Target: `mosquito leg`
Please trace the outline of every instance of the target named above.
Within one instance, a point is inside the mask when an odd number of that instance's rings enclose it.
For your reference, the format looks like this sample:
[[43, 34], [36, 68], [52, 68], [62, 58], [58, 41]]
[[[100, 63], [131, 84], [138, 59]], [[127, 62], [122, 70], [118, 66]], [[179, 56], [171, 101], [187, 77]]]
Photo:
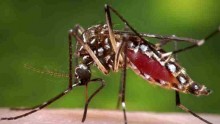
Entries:
[[108, 28], [110, 39], [114, 52], [116, 52], [116, 43], [113, 31], [112, 24], [111, 14], [108, 8], [106, 7], [105, 6], [105, 11], [106, 21]]
[[[103, 66], [103, 65], [91, 49], [88, 45], [89, 44], [84, 43], [84, 41], [79, 37], [83, 34], [79, 34], [77, 31], [73, 31], [73, 35], [78, 43], [83, 46], [84, 49], [88, 52], [91, 57], [95, 62], [100, 70], [104, 73], [106, 74], [110, 72]], [[102, 85], [90, 96], [86, 102], [84, 110], [83, 119], [82, 117], [82, 122], [84, 122], [86, 118], [88, 105], [91, 100], [104, 86], [104, 80], [103, 80], [99, 78], [95, 79], [90, 80], [90, 82], [97, 81], [101, 82]], [[86, 95], [87, 93], [87, 88], [86, 90]]]
[[11, 117], [4, 117], [0, 119], [1, 120], [13, 120], [21, 118], [29, 115], [36, 112], [49, 105], [57, 100], [71, 91], [73, 87], [78, 86], [78, 84], [73, 84], [72, 87], [67, 89], [53, 98], [49, 100], [48, 101], [43, 103], [43, 104], [36, 106], [34, 107], [36, 108], [32, 108], [34, 109], [28, 112], [17, 116]]
[[[78, 55], [77, 57], [78, 45], [76, 41], [74, 45], [75, 47], [76, 45], [74, 52], [74, 62], [72, 62], [72, 61], [73, 57], [72, 52], [72, 45], [73, 47], [72, 43], [73, 31], [82, 32], [85, 30], [81, 27], [82, 26], [76, 25], [74, 28], [69, 31], [68, 38], [69, 54], [69, 76], [68, 74], [69, 79], [69, 83], [68, 87], [71, 88], [72, 88], [73, 80], [72, 82], [73, 77], [72, 77], [73, 75], [72, 70], [75, 70], [76, 65], [78, 65]], [[17, 111], [22, 110], [20, 111], [25, 110], [31, 110], [38, 107], [38, 104], [37, 106], [31, 107], [22, 107], [10, 108], [10, 110], [15, 110]], [[31, 67], [32, 68], [35, 70], [36, 70], [35, 68]], [[72, 63], [73, 63], [74, 66], [72, 66]]]
[[193, 48], [198, 47], [204, 44], [206, 40], [207, 41], [208, 40], [215, 35], [220, 32], [220, 26], [219, 29], [218, 29], [214, 31], [208, 35], [203, 39], [197, 42], [197, 43], [187, 47], [180, 49], [179, 49], [175, 51], [173, 51], [173, 54], [179, 53]]
[[[120, 81], [119, 88], [118, 99], [116, 109], [119, 109], [120, 105], [120, 104], [122, 101], [123, 93], [122, 95], [123, 91], [123, 83], [125, 82], [124, 75], [126, 72], [123, 72], [127, 70], [125, 68], [124, 70], [124, 66], [123, 68]], [[125, 45], [127, 45], [126, 40], [126, 36], [125, 34], [125, 39], [123, 40], [122, 41], [121, 45], [119, 47], [118, 51], [119, 51], [116, 55], [116, 61], [119, 61], [119, 59], [118, 59], [120, 54], [121, 54], [122, 51], [124, 54], [123, 62], [126, 62], [127, 64], [127, 54], [125, 50], [127, 50]], [[124, 51], [121, 50], [124, 49]], [[126, 66], [128, 65], [123, 65]]]
[[220, 32], [220, 29], [214, 31], [203, 39], [202, 40], [198, 40], [187, 38], [179, 38], [175, 36], [167, 37], [163, 37], [166, 38], [160, 41], [160, 42], [155, 45], [159, 48], [165, 45], [169, 42], [174, 41], [176, 42], [181, 41], [189, 42], [193, 44], [194, 45], [191, 45], [187, 47], [181, 49], [177, 49], [172, 52], [174, 54], [176, 54], [184, 51], [189, 50], [193, 48], [198, 47], [204, 44], [205, 42], [206, 41], [215, 35]]
[[[181, 42], [185, 42], [195, 44], [201, 40], [191, 38], [183, 37], [179, 37], [174, 35], [168, 36], [161, 35], [157, 34], [144, 33], [140, 33], [139, 32], [140, 36], [144, 37], [153, 38], [161, 40], [167, 40]], [[127, 34], [131, 36], [136, 36], [136, 34], [130, 31], [126, 31], [114, 30], [114, 34], [122, 34], [120, 35], [125, 34]]]
[[123, 51], [124, 49], [123, 53], [124, 53], [123, 59], [124, 61], [122, 73], [122, 80], [121, 85], [122, 83], [121, 92], [121, 102], [124, 115], [124, 118], [125, 124], [127, 124], [126, 108], [125, 99], [125, 94], [126, 82], [126, 78], [127, 64], [127, 42], [125, 42], [125, 45]]
[[[200, 40], [195, 40], [188, 38], [180, 38], [173, 36], [169, 38], [170, 37], [167, 37], [166, 38], [171, 39], [175, 39], [177, 41], [186, 41], [194, 43], [193, 45], [180, 49], [177, 50], [172, 52], [174, 54], [194, 48], [202, 45], [202, 43], [203, 45], [205, 41], [209, 39], [213, 36], [217, 34], [219, 31], [220, 33], [220, 27], [206, 37], [204, 39]], [[142, 41], [146, 42], [156, 55], [160, 57], [159, 53], [154, 49], [152, 49], [152, 46], [154, 46], [153, 44], [149, 42], [145, 39], [144, 39], [142, 34], [138, 33], [128, 22], [128, 21], [125, 20], [115, 9], [108, 5], [105, 5], [105, 7], [108, 11], [110, 10], [114, 13], [134, 32], [134, 35], [138, 36]], [[157, 38], [157, 36], [155, 35], [148, 35], [148, 36], [153, 38]], [[165, 36], [164, 38], [161, 39], [165, 39]], [[159, 39], [159, 36], [158, 37]]]
[[[122, 72], [120, 85], [119, 89], [119, 93], [117, 105], [117, 109], [118, 109], [120, 105], [120, 101], [122, 106], [124, 116], [124, 120], [125, 124], [127, 124], [126, 108], [125, 99], [125, 95], [126, 79], [127, 59], [127, 38], [126, 36], [128, 35], [125, 35], [123, 40], [121, 40], [125, 42], [122, 42], [121, 46], [119, 46], [119, 51], [121, 51], [123, 48], [123, 68]], [[118, 53], [120, 54], [122, 52]], [[117, 56], [118, 58], [118, 55]]]
[[71, 88], [73, 81], [73, 70], [75, 70], [75, 69], [78, 64], [78, 54], [77, 56], [78, 48], [78, 42], [74, 42], [75, 49], [74, 50], [74, 64], [72, 61], [73, 57], [72, 53], [72, 49], [73, 45], [72, 44], [72, 39], [74, 35], [74, 31], [75, 32], [78, 34], [82, 34], [83, 31], [84, 33], [84, 29], [79, 25], [75, 25], [75, 27], [73, 29], [69, 30], [68, 38], [69, 52], [69, 88]]
[[205, 39], [199, 40], [189, 38], [179, 37], [174, 36], [176, 35], [170, 36], [165, 36], [149, 34], [150, 35], [146, 34], [141, 34], [141, 35], [153, 38], [162, 39], [160, 43], [159, 41], [158, 45], [157, 43], [156, 46], [160, 46], [161, 47], [169, 42], [173, 41], [182, 42], [188, 42], [194, 44], [187, 47], [180, 49], [176, 49], [178, 50], [173, 51], [173, 54], [179, 53], [193, 48], [198, 47], [202, 45], [209, 39], [215, 35], [220, 32], [220, 26], [219, 29], [217, 29], [204, 38]]
[[121, 77], [119, 85], [119, 88], [118, 97], [116, 109], [119, 109], [120, 107], [120, 105], [122, 97], [122, 84], [123, 80], [122, 76], [123, 78], [123, 73], [121, 73]]
[[[203, 121], [208, 124], [210, 124], [212, 123], [208, 121], [199, 116], [195, 113], [190, 110], [181, 104], [179, 92], [177, 91], [175, 91], [176, 102], [176, 106], [177, 106], [183, 110], [190, 113], [197, 118]], [[174, 49], [177, 50], [178, 49], [177, 46], [177, 41], [174, 41]], [[176, 61], [178, 61], [177, 58], [177, 54], [174, 54], [174, 57]]]
[[86, 84], [85, 87], [85, 103], [88, 99], [88, 84]]
[[[139, 32], [140, 36], [144, 37], [153, 38], [161, 40], [166, 40], [175, 41], [182, 42], [195, 43], [199, 41], [200, 40], [190, 38], [182, 37], [178, 37], [174, 35], [169, 36], [165, 36], [157, 34], [144, 33], [140, 33]], [[131, 36], [136, 36], [136, 34], [130, 31], [124, 31], [114, 30], [114, 33], [117, 34], [122, 34], [120, 35], [125, 34], [127, 34]]]
[[[68, 40], [69, 38], [69, 85], [67, 90], [55, 97], [47, 102], [43, 103], [43, 104], [32, 107], [22, 108], [11, 108], [11, 110], [33, 110], [29, 112], [19, 116], [6, 118], [1, 118], [1, 120], [12, 120], [24, 117], [37, 111], [45, 107], [58, 99], [63, 96], [70, 91], [73, 87], [74, 86], [76, 86], [76, 84], [73, 85], [72, 82], [72, 75], [73, 77], [72, 70], [72, 31], [74, 30], [70, 30]], [[74, 69], [78, 63], [78, 57], [76, 55], [77, 50], [78, 50], [77, 46], [78, 46], [76, 42], [76, 48], [74, 54], [75, 58], [74, 65]], [[84, 30], [78, 25], [73, 29], [76, 30]]]
[[[179, 49], [175, 51], [173, 51], [174, 54], [191, 49], [197, 47], [198, 47], [204, 44], [205, 42], [206, 41], [215, 35], [219, 32], [220, 32], [220, 27], [214, 31], [208, 35], [208, 36], [201, 40], [189, 38], [183, 37], [178, 37], [174, 35], [170, 36], [164, 36], [156, 34], [142, 33], [138, 33], [140, 35], [136, 35], [138, 34], [136, 32], [135, 34], [135, 30], [131, 30], [134, 32], [127, 31], [122, 31], [114, 30], [114, 33], [117, 34], [122, 34], [135, 35], [140, 36], [138, 37], [143, 37], [154, 38], [163, 40], [167, 41], [165, 43], [172, 41], [182, 42], [186, 42], [194, 44], [193, 45], [180, 49]], [[117, 11], [115, 10], [114, 10], [115, 12]], [[126, 23], [125, 20], [124, 22]], [[144, 41], [143, 38], [142, 40]], [[152, 43], [151, 45], [153, 45]]]
[[[125, 24], [126, 25], [138, 36], [141, 37], [139, 33], [131, 26], [130, 25], [117, 11], [110, 6], [106, 4], [105, 6], [105, 10], [107, 13], [110, 13], [110, 10], [118, 16]], [[110, 15], [111, 14], [109, 14], [109, 15]], [[145, 40], [144, 39], [144, 41], [145, 41]]]
[[110, 6], [106, 4], [105, 6], [105, 10], [109, 12], [110, 14], [110, 10], [116, 15], [120, 18], [121, 21], [125, 23], [125, 25], [129, 27], [131, 30], [132, 31], [133, 31], [135, 35], [139, 37], [140, 39], [148, 44], [149, 44], [149, 48], [158, 56], [160, 57], [161, 56], [158, 52], [157, 50], [153, 49], [154, 44], [151, 43], [145, 39], [140, 35], [141, 34], [137, 32], [128, 22], [128, 21], [125, 20], [115, 9]]
[[181, 49], [177, 49], [172, 52], [174, 54], [176, 54], [190, 49], [201, 46], [202, 45], [208, 40], [218, 33], [220, 32], [220, 26], [219, 29], [217, 29], [205, 37], [204, 39], [200, 40], [193, 39], [189, 38], [177, 37], [175, 35], [171, 36], [166, 36], [168, 37], [163, 36], [159, 36], [159, 35], [156, 37], [156, 35], [153, 36], [155, 37], [161, 39], [159, 38], [163, 39], [164, 37], [164, 41], [163, 41], [160, 43], [157, 44], [162, 46], [169, 42], [174, 41], [178, 42], [182, 42], [182, 41], [191, 43], [194, 44], [187, 47]]
[[[120, 104], [122, 101], [122, 87], [124, 80], [123, 76], [124, 78], [123, 74], [124, 75], [123, 71], [121, 74], [120, 84], [119, 82], [119, 88], [118, 97], [116, 109], [119, 109], [120, 108]], [[115, 61], [119, 61], [119, 56], [121, 53], [122, 51], [123, 53], [122, 48], [125, 48], [125, 46], [124, 46], [126, 41], [128, 40], [125, 39], [123, 40], [122, 41], [122, 42], [118, 49], [118, 54], [117, 52]], [[127, 26], [123, 29], [125, 30], [129, 30]], [[124, 35], [125, 37], [127, 36], [125, 35]], [[125, 60], [124, 58], [123, 60]]]
[[177, 106], [181, 109], [191, 114], [197, 118], [208, 124], [212, 124], [212, 123], [201, 117], [187, 108], [183, 105], [181, 104], [180, 99], [179, 92], [177, 91], [175, 92], [176, 96], [175, 94], [176, 98], [176, 106]]
[[105, 85], [105, 81], [104, 80], [100, 78], [98, 78], [90, 80], [90, 82], [94, 82], [98, 81], [101, 85], [88, 99], [85, 104], [83, 116], [82, 121], [83, 123], [85, 121], [87, 114], [87, 112], [88, 106], [90, 102], [95, 95], [97, 95], [97, 94]]
[[112, 23], [111, 14], [109, 10], [108, 6], [105, 6], [105, 11], [106, 21], [108, 28], [110, 39], [112, 47], [115, 53], [114, 68], [113, 66], [114, 71], [118, 71], [118, 69], [119, 61], [115, 59], [117, 59], [116, 55], [119, 54], [119, 59], [122, 60], [122, 58], [120, 54], [119, 53], [119, 49], [117, 47], [114, 33], [113, 32]]
[[173, 41], [180, 42], [184, 42], [182, 41], [187, 42], [194, 44], [187, 47], [181, 49], [177, 49], [172, 52], [174, 54], [176, 54], [190, 49], [201, 46], [202, 45], [208, 40], [215, 35], [220, 32], [220, 28], [216, 30], [211, 33], [203, 39], [201, 40], [197, 40], [189, 38], [177, 37], [175, 35], [171, 36], [166, 36], [152, 35], [148, 35], [152, 37], [152, 38], [155, 37], [153, 38], [163, 39], [158, 43], [155, 45], [159, 48], [163, 46], [169, 42]]
[[20, 111], [31, 110], [39, 106], [40, 105], [35, 105], [37, 106], [29, 107], [20, 107], [10, 108], [10, 110], [16, 111]]

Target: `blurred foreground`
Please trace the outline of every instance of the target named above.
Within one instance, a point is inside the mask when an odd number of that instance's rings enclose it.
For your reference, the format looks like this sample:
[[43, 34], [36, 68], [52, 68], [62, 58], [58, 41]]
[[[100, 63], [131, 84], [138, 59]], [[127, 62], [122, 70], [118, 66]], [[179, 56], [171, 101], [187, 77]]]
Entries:
[[[38, 112], [24, 118], [12, 121], [0, 121], [0, 124], [12, 124], [16, 123], [23, 124], [52, 124], [56, 123], [61, 124], [82, 124], [81, 120], [82, 118], [83, 110], [79, 109], [45, 109]], [[198, 119], [187, 113], [156, 113], [136, 112], [129, 112], [127, 113], [128, 119], [128, 123], [131, 124], [187, 124], [191, 123], [196, 124], [200, 124], [204, 123], [202, 122]], [[123, 122], [123, 116], [122, 111], [106, 110], [101, 110], [89, 109], [88, 112], [87, 119], [84, 124], [122, 124]], [[211, 122], [216, 124], [220, 123], [220, 115], [208, 114], [198, 114], [200, 115]], [[0, 109], [0, 117], [7, 116], [13, 116], [18, 115], [25, 112], [19, 111], [19, 112], [14, 111], [10, 111], [6, 109]]]

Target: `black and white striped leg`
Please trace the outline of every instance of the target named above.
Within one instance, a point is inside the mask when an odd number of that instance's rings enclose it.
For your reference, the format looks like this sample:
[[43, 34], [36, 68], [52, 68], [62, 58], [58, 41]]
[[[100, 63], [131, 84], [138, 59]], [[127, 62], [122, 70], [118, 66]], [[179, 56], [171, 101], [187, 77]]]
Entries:
[[[76, 34], [74, 33], [77, 33], [77, 35], [81, 35], [84, 31], [84, 29], [79, 25], [75, 25], [75, 27], [69, 30], [68, 38], [69, 48], [69, 87], [70, 89], [74, 81], [75, 82], [76, 82], [76, 78], [73, 82], [73, 70], [75, 70], [75, 69], [78, 64], [78, 48], [79, 44], [76, 39], [76, 43], [75, 41], [73, 45], [72, 44], [72, 38], [75, 37]], [[74, 53], [74, 61], [72, 62], [73, 57], [72, 52], [72, 50], [73, 52], [72, 47], [75, 46]]]
[[105, 6], [105, 11], [106, 21], [106, 25], [107, 23], [109, 33], [110, 39], [114, 52], [116, 52], [116, 44], [115, 37], [113, 31], [112, 25], [114, 25], [112, 23], [111, 14], [109, 10], [108, 6]]
[[[122, 78], [121, 89], [121, 93], [119, 93], [119, 95], [121, 94], [121, 103], [123, 111], [124, 116], [124, 120], [125, 124], [127, 124], [126, 108], [125, 99], [125, 95], [126, 79], [126, 75], [127, 59], [127, 43], [125, 42], [124, 41], [125, 47], [122, 46], [124, 46], [122, 42], [121, 47], [118, 48], [118, 51], [116, 51], [115, 59], [115, 63], [117, 63], [119, 61], [121, 53], [122, 52], [120, 52], [123, 47], [124, 49], [123, 48], [124, 52], [123, 50], [124, 55], [123, 58], [124, 66], [123, 64]], [[148, 47], [152, 47], [150, 46], [154, 44], [152, 44], [144, 39], [145, 38], [142, 38], [140, 34], [125, 20], [115, 9], [110, 6], [106, 4], [105, 6], [105, 10], [108, 15], [110, 16], [110, 10], [120, 18], [122, 22], [124, 22], [126, 26], [127, 26], [140, 38], [147, 43], [151, 45]], [[156, 49], [154, 52], [157, 53]], [[153, 48], [152, 50], [154, 50]], [[119, 59], [117, 59], [118, 57]], [[120, 101], [120, 98], [119, 99]]]
[[[122, 58], [120, 54], [119, 54], [119, 50], [116, 44], [115, 35], [113, 31], [111, 15], [109, 8], [109, 6], [107, 5], [105, 5], [105, 11], [106, 21], [108, 28], [110, 39], [113, 50], [115, 53], [115, 57], [114, 63], [113, 70], [117, 72], [118, 70], [119, 61], [116, 59], [121, 59], [122, 61]], [[117, 56], [118, 54], [118, 57], [116, 57]]]
[[[105, 10], [106, 22], [108, 26], [109, 33], [110, 39], [113, 49], [115, 53], [114, 68], [112, 69], [117, 70], [118, 68], [119, 58], [121, 54], [120, 51], [121, 53], [122, 43], [119, 49], [116, 46], [115, 36], [114, 35], [112, 26], [112, 22], [110, 10], [108, 5], [105, 5]], [[123, 83], [122, 78], [123, 76], [121, 76], [121, 80], [119, 85], [119, 89], [118, 98], [116, 109], [119, 109], [122, 99], [122, 84], [123, 86], [122, 81]], [[121, 74], [123, 75], [123, 73]]]
[[124, 47], [123, 51], [124, 49], [123, 53], [124, 53], [123, 59], [124, 61], [122, 73], [122, 81], [121, 96], [122, 94], [121, 98], [121, 102], [124, 115], [124, 120], [125, 124], [127, 124], [126, 108], [125, 99], [125, 95], [126, 83], [126, 79], [127, 65], [127, 42], [126, 41]]
[[121, 102], [122, 98], [122, 87], [123, 77], [123, 73], [121, 73], [121, 77], [119, 85], [119, 88], [118, 97], [116, 109], [119, 109], [120, 107]]
[[22, 111], [31, 110], [39, 106], [40, 105], [35, 105], [37, 106], [29, 107], [18, 107], [10, 108], [10, 110], [17, 111]]
[[[214, 31], [207, 36], [203, 39], [201, 40], [189, 38], [183, 37], [178, 37], [174, 35], [170, 36], [165, 36], [156, 34], [142, 33], [138, 33], [141, 37], [145, 37], [159, 39], [161, 40], [160, 43], [157, 43], [156, 46], [160, 46], [161, 48], [163, 46], [169, 42], [175, 41], [180, 42], [185, 42], [193, 44], [194, 45], [191, 45], [187, 47], [173, 51], [174, 54], [179, 53], [183, 51], [187, 51], [186, 50], [201, 46], [202, 45], [209, 39], [215, 35], [220, 32], [220, 25], [219, 28]], [[137, 33], [135, 33], [128, 31], [116, 31], [118, 30], [114, 31], [116, 35], [117, 34], [123, 34], [125, 33], [129, 35], [137, 35]]]
[[[127, 36], [128, 35], [124, 35], [124, 40], [121, 41], [123, 41], [119, 47], [118, 52], [116, 55], [117, 58], [119, 58], [119, 54], [120, 56], [122, 53], [123, 57], [123, 68], [122, 72], [121, 77], [119, 88], [118, 99], [117, 104], [117, 108], [118, 110], [120, 106], [120, 102], [121, 103], [123, 111], [124, 116], [124, 120], [125, 124], [127, 124], [126, 108], [125, 99], [125, 95], [126, 81], [126, 77], [127, 61], [127, 42], [124, 41], [128, 41]], [[119, 59], [117, 59], [115, 60], [119, 61]]]
[[[193, 43], [193, 45], [180, 49], [176, 50], [172, 52], [173, 54], [180, 53], [180, 52], [188, 50], [202, 45], [206, 42], [204, 41], [206, 41], [215, 35], [220, 32], [220, 26], [214, 31], [206, 37], [205, 38], [201, 40], [197, 40], [189, 38], [177, 37], [175, 35], [171, 36], [164, 36], [153, 34], [138, 33], [128, 22], [128, 21], [125, 20], [115, 9], [108, 5], [105, 5], [106, 11], [107, 9], [110, 13], [110, 10], [118, 16], [125, 24], [126, 25], [130, 28], [133, 33], [134, 31], [133, 35], [134, 35], [138, 36], [141, 40], [150, 45], [149, 46], [150, 48], [155, 45], [149, 42], [145, 39], [142, 37], [147, 37], [160, 39], [165, 40], [166, 38], [168, 43], [170, 41], [168, 40], [181, 41]], [[154, 53], [158, 55], [159, 56], [160, 56], [156, 50], [152, 49]], [[117, 31], [114, 32], [117, 34]], [[129, 33], [129, 32], [124, 31], [127, 33]], [[130, 33], [131, 35], [132, 33], [130, 31]], [[122, 31], [119, 32], [122, 33]]]
[[103, 88], [105, 85], [105, 81], [103, 79], [99, 78], [95, 78], [95, 79], [90, 80], [90, 82], [99, 82], [101, 85], [88, 99], [85, 104], [83, 116], [82, 121], [83, 123], [85, 121], [87, 114], [87, 112], [88, 106], [90, 102], [95, 95], [97, 95], [98, 92], [102, 89], [103, 89]]
[[172, 52], [174, 54], [182, 52], [193, 48], [198, 47], [202, 45], [208, 40], [214, 36], [218, 33], [220, 32], [220, 27], [208, 35], [203, 39], [202, 40], [198, 40], [197, 42], [190, 46], [180, 49], [176, 50]]
[[[122, 94], [123, 86], [124, 78], [124, 74], [122, 70], [120, 81], [119, 86], [119, 88], [118, 97], [116, 109], [119, 109], [120, 108], [120, 104], [122, 100]], [[126, 40], [122, 40], [122, 42], [118, 49], [118, 54], [117, 52], [115, 61], [119, 61], [119, 54], [120, 56], [122, 51], [123, 53], [122, 49], [124, 48], [125, 50], [125, 41], [129, 41], [128, 40], [124, 39]], [[126, 26], [124, 30], [129, 30], [127, 26]], [[126, 38], [127, 35], [124, 35], [125, 38]], [[125, 60], [125, 59], [126, 58], [122, 59]], [[125, 53], [124, 54], [125, 56]]]
[[[217, 29], [205, 37], [204, 39], [200, 40], [193, 39], [189, 38], [177, 37], [175, 35], [171, 36], [160, 36], [154, 35], [154, 38], [161, 39], [163, 39], [158, 43], [155, 45], [159, 48], [160, 48], [165, 45], [169, 42], [173, 42], [171, 41], [178, 42], [186, 42], [194, 44], [187, 47], [181, 49], [177, 49], [172, 52], [174, 54], [176, 54], [184, 51], [189, 50], [193, 48], [198, 47], [202, 45], [208, 40], [218, 33], [220, 32], [220, 26], [219, 29]], [[148, 36], [147, 34], [146, 36]]]
[[67, 89], [53, 98], [37, 106], [34, 107], [36, 108], [32, 108], [34, 109], [28, 112], [17, 116], [11, 117], [4, 117], [0, 119], [2, 120], [14, 120], [27, 116], [40, 110], [44, 108], [57, 100], [71, 91], [73, 87], [75, 87], [79, 85], [77, 84], [73, 84], [72, 87]]
[[151, 43], [142, 37], [141, 34], [136, 31], [128, 22], [123, 16], [120, 16], [122, 15], [118, 13], [115, 9], [110, 6], [106, 4], [105, 6], [105, 10], [109, 13], [110, 13], [110, 11], [114, 13], [128, 28], [137, 36], [143, 41], [148, 44], [150, 49], [157, 55], [160, 56], [160, 55], [157, 50], [156, 50], [151, 47], [155, 45]]
[[[204, 119], [198, 115], [187, 108], [183, 105], [181, 104], [179, 92], [177, 91], [175, 91], [176, 105], [177, 106], [183, 110], [191, 114], [197, 118], [203, 121], [208, 124], [210, 124], [212, 123]], [[177, 50], [178, 49], [177, 46], [177, 41], [174, 41], [174, 49]], [[177, 54], [174, 54], [174, 57], [176, 61], [178, 61], [177, 56]]]
[[[123, 42], [119, 48], [120, 51], [123, 50], [122, 53], [123, 51], [123, 68], [122, 72], [120, 85], [119, 89], [119, 93], [118, 100], [117, 108], [119, 108], [120, 104], [121, 101], [121, 104], [124, 116], [124, 123], [127, 124], [126, 108], [125, 99], [126, 82], [126, 78], [127, 64], [127, 42]], [[124, 36], [125, 39], [128, 37]], [[127, 41], [125, 40], [124, 40], [122, 41]], [[118, 53], [121, 54], [121, 52]]]
[[184, 111], [185, 111], [191, 114], [195, 117], [199, 119], [207, 124], [212, 124], [212, 123], [205, 119], [201, 117], [187, 108], [183, 105], [181, 104], [179, 92], [177, 91], [175, 91], [176, 102], [176, 106], [177, 106]]

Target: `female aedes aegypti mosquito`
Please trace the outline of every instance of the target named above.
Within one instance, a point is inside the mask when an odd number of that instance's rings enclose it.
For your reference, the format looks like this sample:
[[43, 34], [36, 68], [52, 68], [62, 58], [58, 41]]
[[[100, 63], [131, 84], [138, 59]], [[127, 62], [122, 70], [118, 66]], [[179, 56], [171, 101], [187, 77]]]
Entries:
[[[220, 31], [220, 27], [202, 40], [196, 40], [196, 39], [173, 36], [166, 36], [144, 33], [138, 33], [115, 9], [108, 5], [105, 5], [106, 24], [95, 25], [85, 30], [79, 24], [69, 31], [69, 72], [68, 76], [69, 80], [69, 84], [67, 89], [53, 98], [39, 105], [29, 108], [16, 108], [19, 110], [30, 110], [30, 111], [21, 115], [13, 117], [5, 117], [0, 120], [13, 120], [24, 117], [38, 111], [52, 103], [68, 93], [75, 87], [80, 86], [85, 86], [86, 90], [86, 100], [82, 122], [84, 122], [86, 118], [88, 105], [92, 99], [105, 85], [105, 81], [100, 78], [91, 79], [91, 75], [90, 66], [93, 65], [97, 66], [104, 74], [108, 74], [111, 70], [117, 73], [121, 68], [122, 74], [119, 90], [118, 103], [118, 108], [120, 102], [122, 107], [124, 116], [124, 122], [127, 123], [125, 100], [126, 72], [126, 68], [130, 67], [135, 73], [151, 83], [161, 86], [161, 87], [175, 90], [176, 98], [176, 105], [183, 110], [190, 113], [197, 118], [208, 124], [212, 123], [196, 114], [181, 104], [180, 99], [179, 92], [192, 94], [197, 96], [202, 95], [209, 95], [211, 91], [204, 86], [193, 81], [186, 72], [184, 68], [179, 65], [175, 57], [176, 54], [202, 45], [209, 39]], [[193, 45], [180, 49], [177, 49], [171, 52], [166, 52], [161, 48], [167, 43], [172, 41], [179, 42], [188, 42]], [[113, 30], [112, 25], [111, 15], [110, 11], [117, 15], [122, 22], [131, 30], [129, 31]], [[101, 83], [99, 87], [92, 95], [88, 97], [87, 90], [87, 85], [92, 82], [96, 82]], [[145, 38], [155, 38], [161, 41], [156, 44], [151, 43]], [[72, 44], [72, 39], [74, 36], [76, 40], [75, 44]], [[76, 47], [74, 53], [72, 50], [73, 45]], [[74, 54], [74, 60], [72, 59]], [[81, 61], [78, 61], [80, 57]]]

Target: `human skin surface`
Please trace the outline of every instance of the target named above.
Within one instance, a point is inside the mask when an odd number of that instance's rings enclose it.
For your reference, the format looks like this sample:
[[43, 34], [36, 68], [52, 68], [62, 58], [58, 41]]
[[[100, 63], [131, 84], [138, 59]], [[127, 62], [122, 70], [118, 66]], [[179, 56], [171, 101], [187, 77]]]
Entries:
[[[18, 119], [18, 120], [5, 121], [0, 121], [0, 124], [13, 124], [17, 123], [22, 124], [52, 124], [56, 123], [63, 124], [82, 124], [81, 119], [82, 119], [83, 111], [82, 109], [44, 109], [42, 110], [37, 112], [26, 117]], [[201, 124], [205, 123], [203, 122], [198, 119], [187, 113], [164, 113], [144, 112], [129, 112], [127, 113], [128, 119], [128, 124], [162, 124], [160, 123], [167, 124], [186, 124], [191, 123], [197, 124]], [[83, 123], [88, 124], [123, 124], [123, 115], [121, 111], [119, 110], [101, 110], [89, 109], [86, 121]], [[0, 109], [0, 117], [13, 116], [15, 116], [23, 113], [27, 111], [11, 111], [7, 109], [3, 108], [5, 109]], [[215, 124], [216, 124], [220, 123], [220, 115], [208, 114], [198, 114], [200, 115], [211, 122]]]

